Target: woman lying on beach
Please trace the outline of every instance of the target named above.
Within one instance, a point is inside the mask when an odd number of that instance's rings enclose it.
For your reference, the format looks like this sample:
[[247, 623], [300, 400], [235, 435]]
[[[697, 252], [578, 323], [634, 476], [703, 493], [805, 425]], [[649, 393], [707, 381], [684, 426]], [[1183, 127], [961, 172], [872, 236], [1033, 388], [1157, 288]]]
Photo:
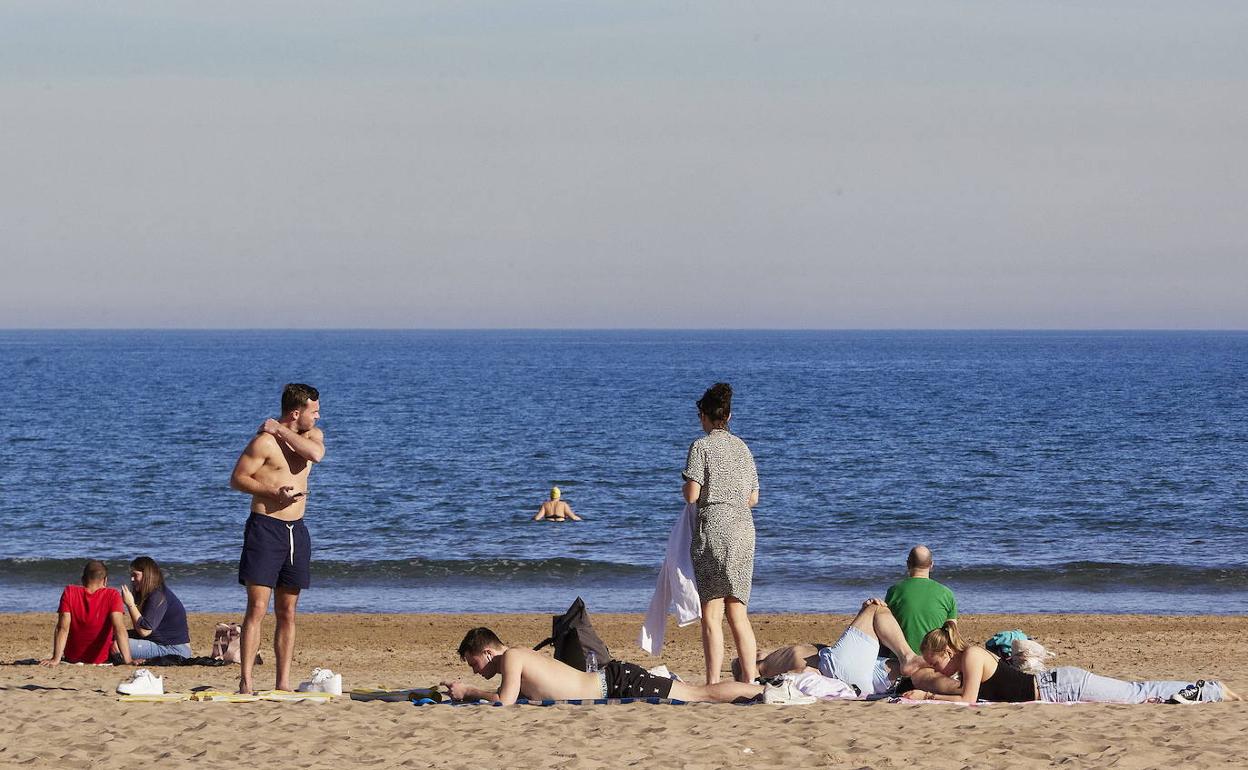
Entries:
[[179, 599], [165, 583], [163, 573], [157, 563], [151, 557], [139, 556], [130, 563], [131, 586], [123, 585], [121, 591], [125, 609], [133, 624], [129, 645], [133, 658], [144, 659], [170, 655], [186, 658], [191, 656], [188, 624], [185, 610]]
[[931, 699], [974, 704], [979, 699], [997, 702], [1016, 702], [1039, 701], [1056, 703], [1077, 702], [1134, 703], [1157, 702], [1187, 703], [1243, 700], [1222, 683], [1202, 680], [1194, 683], [1181, 681], [1147, 681], [1131, 682], [1098, 675], [1078, 667], [1062, 667], [1036, 675], [1026, 673], [1004, 662], [981, 646], [967, 643], [957, 631], [956, 624], [948, 623], [925, 636], [920, 649], [928, 664], [946, 676], [961, 675], [961, 693], [944, 695], [922, 690], [909, 690], [903, 697], [920, 700]]

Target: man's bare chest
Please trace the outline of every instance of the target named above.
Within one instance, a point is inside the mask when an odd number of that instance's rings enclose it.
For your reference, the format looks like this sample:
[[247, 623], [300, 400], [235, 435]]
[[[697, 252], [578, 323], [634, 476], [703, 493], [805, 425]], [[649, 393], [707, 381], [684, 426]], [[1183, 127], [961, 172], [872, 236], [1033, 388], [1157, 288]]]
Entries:
[[282, 445], [279, 452], [271, 453], [266, 459], [266, 465], [270, 471], [294, 477], [305, 476], [309, 473], [312, 463], [296, 453], [288, 447]]

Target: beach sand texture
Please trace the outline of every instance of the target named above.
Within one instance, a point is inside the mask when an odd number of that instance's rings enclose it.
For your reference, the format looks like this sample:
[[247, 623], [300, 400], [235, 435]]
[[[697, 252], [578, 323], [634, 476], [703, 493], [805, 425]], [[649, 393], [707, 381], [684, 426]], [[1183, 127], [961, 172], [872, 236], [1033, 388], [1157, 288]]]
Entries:
[[[251, 762], [293, 767], [518, 767], [535, 768], [672, 767], [686, 768], [814, 766], [855, 768], [1156, 767], [1241, 767], [1248, 763], [1248, 704], [1225, 703], [1190, 706], [1136, 705], [955, 705], [840, 702], [788, 707], [713, 705], [534, 706], [453, 708], [339, 699], [331, 703], [120, 703], [113, 690], [130, 668], [56, 667], [0, 666], [0, 695], [7, 715], [0, 736], [0, 767], [236, 766]], [[1248, 616], [979, 615], [962, 619], [968, 637], [981, 640], [998, 630], [1022, 628], [1060, 655], [1056, 662], [1125, 678], [1220, 678], [1241, 693], [1248, 688]], [[549, 632], [549, 615], [327, 615], [301, 616], [294, 671], [296, 680], [325, 665], [344, 675], [344, 686], [422, 687], [451, 677], [479, 682], [453, 652], [468, 627], [488, 624], [508, 643], [533, 645]], [[701, 682], [701, 652], [697, 626], [670, 630], [662, 659], [646, 657], [635, 645], [640, 615], [593, 615], [594, 626], [618, 657], [647, 665], [663, 662], [687, 679]], [[760, 615], [753, 619], [761, 647], [803, 641], [833, 642], [850, 618], [846, 615]], [[0, 615], [0, 661], [48, 655], [54, 618], [49, 614]], [[238, 666], [163, 668], [167, 691], [235, 687]], [[234, 617], [196, 614], [190, 620], [196, 655], [206, 653], [214, 624]], [[271, 651], [265, 649], [258, 687], [272, 687]], [[272, 616], [265, 625], [265, 648], [271, 644]]]

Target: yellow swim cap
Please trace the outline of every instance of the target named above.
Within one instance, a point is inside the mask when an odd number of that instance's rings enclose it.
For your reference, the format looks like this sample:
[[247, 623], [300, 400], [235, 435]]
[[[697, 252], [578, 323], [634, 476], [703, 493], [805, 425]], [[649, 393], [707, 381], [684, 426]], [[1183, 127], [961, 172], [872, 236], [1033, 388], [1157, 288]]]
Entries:
[[561, 490], [557, 487], [552, 487], [550, 492], [550, 496], [552, 500], [558, 500], [561, 495]]

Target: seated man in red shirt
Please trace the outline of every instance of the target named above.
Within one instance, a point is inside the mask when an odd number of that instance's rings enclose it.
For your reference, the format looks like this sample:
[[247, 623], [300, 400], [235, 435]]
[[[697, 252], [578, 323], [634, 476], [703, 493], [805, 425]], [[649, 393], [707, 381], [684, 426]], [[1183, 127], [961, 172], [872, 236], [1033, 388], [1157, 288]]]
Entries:
[[114, 638], [126, 665], [132, 663], [126, 628], [123, 619], [123, 602], [118, 590], [107, 587], [107, 566], [96, 559], [85, 564], [80, 586], [72, 585], [66, 586], [60, 600], [52, 657], [39, 663], [45, 666], [55, 666], [62, 662], [92, 664], [107, 663]]

